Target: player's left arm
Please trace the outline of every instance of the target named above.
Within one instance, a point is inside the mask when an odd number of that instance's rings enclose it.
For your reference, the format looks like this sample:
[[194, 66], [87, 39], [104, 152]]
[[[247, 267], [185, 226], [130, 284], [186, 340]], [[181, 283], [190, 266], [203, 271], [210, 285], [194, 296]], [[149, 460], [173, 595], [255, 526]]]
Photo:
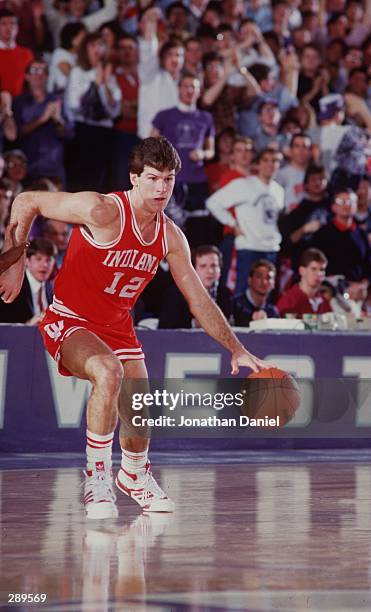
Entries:
[[231, 374], [237, 374], [240, 366], [248, 367], [256, 371], [272, 366], [248, 352], [238, 339], [220, 309], [212, 300], [203, 286], [192, 265], [188, 243], [180, 229], [168, 220], [168, 239], [169, 251], [167, 257], [171, 273], [178, 287], [187, 301], [193, 315], [209, 335], [231, 352]]

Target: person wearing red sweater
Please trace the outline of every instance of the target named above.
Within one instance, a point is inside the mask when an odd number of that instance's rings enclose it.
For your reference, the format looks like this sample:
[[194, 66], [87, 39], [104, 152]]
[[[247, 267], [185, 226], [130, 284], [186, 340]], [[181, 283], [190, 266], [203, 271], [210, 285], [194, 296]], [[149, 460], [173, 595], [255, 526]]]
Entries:
[[22, 91], [27, 67], [33, 59], [33, 54], [30, 49], [17, 45], [16, 40], [18, 32], [18, 21], [16, 15], [8, 10], [4, 9], [0, 11], [0, 90], [9, 92], [13, 96], [19, 95]]
[[323, 252], [317, 249], [307, 249], [302, 255], [299, 261], [299, 268], [300, 282], [294, 285], [280, 297], [276, 305], [281, 316], [288, 314], [295, 314], [297, 318], [301, 318], [305, 314], [321, 314], [333, 311], [329, 301], [320, 294], [319, 290], [320, 286], [325, 276], [327, 260]]

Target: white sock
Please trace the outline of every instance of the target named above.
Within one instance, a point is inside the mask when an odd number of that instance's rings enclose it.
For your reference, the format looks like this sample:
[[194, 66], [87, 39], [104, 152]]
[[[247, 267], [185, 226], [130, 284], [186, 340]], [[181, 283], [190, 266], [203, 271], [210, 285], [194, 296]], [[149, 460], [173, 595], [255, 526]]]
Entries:
[[128, 451], [122, 448], [122, 455], [121, 468], [130, 473], [135, 473], [145, 468], [148, 461], [148, 450], [143, 451], [139, 453]]
[[108, 433], [110, 434], [101, 435], [93, 433], [88, 430], [86, 431], [87, 439], [86, 451], [87, 459], [87, 470], [106, 471], [111, 470], [112, 464], [112, 448], [114, 432]]

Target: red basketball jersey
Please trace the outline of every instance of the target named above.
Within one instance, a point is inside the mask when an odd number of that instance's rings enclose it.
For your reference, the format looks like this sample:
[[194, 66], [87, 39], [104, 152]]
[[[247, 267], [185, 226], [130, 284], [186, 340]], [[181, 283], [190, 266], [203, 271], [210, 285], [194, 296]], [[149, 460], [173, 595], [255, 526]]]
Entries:
[[116, 202], [120, 212], [121, 226], [119, 236], [110, 243], [102, 244], [95, 241], [88, 230], [82, 226], [75, 226], [72, 232], [64, 262], [55, 282], [55, 295], [51, 310], [61, 316], [69, 316], [111, 326], [127, 320], [128, 311], [133, 307], [140, 294], [153, 278], [160, 262], [167, 255], [166, 218], [163, 212], [156, 215], [154, 239], [148, 243], [144, 241], [141, 235], [128, 194], [123, 192], [107, 194]]

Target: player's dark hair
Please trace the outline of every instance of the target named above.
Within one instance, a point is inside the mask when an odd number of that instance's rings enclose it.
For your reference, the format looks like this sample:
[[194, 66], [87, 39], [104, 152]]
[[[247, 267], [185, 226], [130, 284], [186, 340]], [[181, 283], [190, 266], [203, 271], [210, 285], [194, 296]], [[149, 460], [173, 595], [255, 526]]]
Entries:
[[223, 265], [223, 257], [221, 252], [217, 246], [213, 245], [202, 245], [193, 249], [192, 249], [191, 253], [192, 263], [195, 268], [197, 258], [206, 255], [211, 254], [215, 254], [218, 256], [219, 262], [221, 269]]
[[146, 166], [152, 167], [159, 171], [170, 170], [174, 170], [177, 174], [181, 168], [181, 162], [178, 153], [171, 143], [164, 137], [153, 138], [155, 137], [149, 137], [137, 144], [132, 150], [129, 157], [128, 166], [129, 172], [140, 176]]
[[256, 261], [251, 265], [248, 276], [249, 278], [253, 277], [256, 270], [260, 267], [264, 267], [275, 274], [276, 276], [276, 268], [274, 264], [268, 260], [266, 259], [261, 259]]
[[315, 248], [311, 248], [304, 251], [301, 256], [299, 260], [299, 266], [307, 267], [310, 263], [314, 261], [314, 262], [321, 263], [327, 267], [328, 261], [325, 255], [321, 250]]
[[26, 253], [27, 259], [36, 254], [39, 253], [52, 257], [55, 257], [57, 254], [57, 248], [53, 242], [47, 239], [43, 238], [36, 238], [31, 241]]

